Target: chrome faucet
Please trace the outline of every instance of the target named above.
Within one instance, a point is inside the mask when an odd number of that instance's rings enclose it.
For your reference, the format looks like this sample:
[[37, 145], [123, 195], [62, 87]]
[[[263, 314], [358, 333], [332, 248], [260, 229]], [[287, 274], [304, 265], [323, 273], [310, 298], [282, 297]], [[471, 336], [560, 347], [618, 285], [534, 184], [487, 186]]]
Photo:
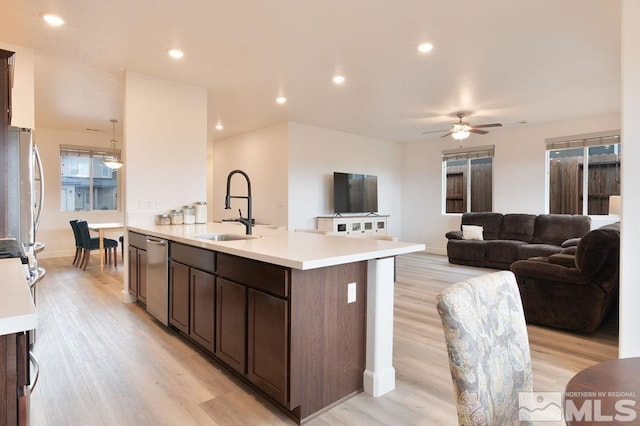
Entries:
[[[229, 173], [227, 180], [225, 203], [225, 209], [231, 209], [230, 203], [232, 198], [238, 198], [247, 199], [248, 208], [247, 218], [243, 218], [240, 210], [240, 217], [238, 221], [246, 226], [246, 234], [251, 236], [252, 232], [252, 206], [251, 185], [250, 180], [248, 176], [244, 171], [236, 169]], [[233, 175], [238, 173], [244, 176], [246, 180], [247, 184], [247, 196], [234, 196], [230, 195], [230, 185], [231, 179]]]

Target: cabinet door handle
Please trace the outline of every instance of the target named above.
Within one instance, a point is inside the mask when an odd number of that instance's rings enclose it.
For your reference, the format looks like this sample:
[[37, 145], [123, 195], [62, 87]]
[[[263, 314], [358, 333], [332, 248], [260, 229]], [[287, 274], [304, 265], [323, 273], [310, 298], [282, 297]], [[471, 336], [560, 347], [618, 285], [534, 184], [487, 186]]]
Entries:
[[40, 368], [37, 359], [31, 350], [30, 352], [29, 350], [29, 359], [31, 363], [34, 367], [35, 371], [34, 377], [32, 378], [31, 383], [28, 387], [29, 394], [33, 393], [34, 390], [36, 386], [38, 380]]

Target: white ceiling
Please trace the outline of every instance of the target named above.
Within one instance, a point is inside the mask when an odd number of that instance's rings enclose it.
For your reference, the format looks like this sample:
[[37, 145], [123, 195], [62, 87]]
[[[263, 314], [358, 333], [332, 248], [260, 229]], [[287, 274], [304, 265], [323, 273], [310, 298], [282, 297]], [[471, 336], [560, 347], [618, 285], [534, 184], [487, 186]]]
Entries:
[[[110, 118], [123, 119], [124, 70], [131, 70], [208, 88], [209, 126], [212, 138], [222, 138], [288, 120], [393, 141], [412, 141], [438, 137], [421, 132], [448, 128], [458, 111], [469, 111], [471, 124], [500, 122], [507, 125], [553, 121], [620, 111], [620, 0], [184, 0], [0, 0], [0, 41], [35, 49], [35, 105], [37, 126], [81, 130], [89, 127], [111, 132]], [[57, 28], [47, 27], [38, 15], [47, 10], [65, 18], [67, 25]], [[430, 54], [419, 55], [415, 47], [425, 40], [436, 46]], [[167, 49], [182, 48], [186, 56], [179, 61], [168, 58]], [[337, 72], [347, 77], [344, 86], [335, 86], [330, 79]], [[280, 93], [289, 99], [286, 105], [278, 105], [273, 101]], [[225, 127], [220, 133], [213, 128], [219, 120]]]

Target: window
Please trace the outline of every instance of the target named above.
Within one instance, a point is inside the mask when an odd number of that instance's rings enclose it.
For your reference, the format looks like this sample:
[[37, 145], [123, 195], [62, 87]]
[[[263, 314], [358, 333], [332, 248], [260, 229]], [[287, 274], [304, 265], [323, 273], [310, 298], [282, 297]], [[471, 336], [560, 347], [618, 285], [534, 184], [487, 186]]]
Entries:
[[103, 161], [109, 154], [102, 150], [95, 150], [88, 148], [61, 146], [60, 151], [61, 175], [61, 211], [118, 210], [118, 171], [107, 168]]
[[443, 205], [445, 213], [482, 212], [492, 212], [492, 159], [494, 155], [494, 145], [463, 149], [443, 150], [443, 190], [444, 198]]
[[619, 131], [613, 131], [594, 134], [550, 139], [546, 141], [547, 149], [548, 204], [550, 213], [571, 214], [607, 215], [609, 211], [609, 196], [620, 194], [620, 171], [621, 149]]

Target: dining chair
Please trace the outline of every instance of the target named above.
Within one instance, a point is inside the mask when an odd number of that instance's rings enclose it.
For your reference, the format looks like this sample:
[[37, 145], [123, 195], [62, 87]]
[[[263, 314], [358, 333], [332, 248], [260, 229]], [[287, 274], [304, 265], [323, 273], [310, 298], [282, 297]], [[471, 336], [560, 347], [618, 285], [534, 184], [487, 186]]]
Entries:
[[522, 304], [515, 276], [511, 271], [502, 271], [473, 278], [451, 285], [437, 296], [437, 309], [442, 321], [456, 401], [459, 425], [519, 425], [527, 423], [519, 421], [519, 402], [520, 392], [532, 393], [532, 374], [530, 348]]
[[71, 220], [69, 222], [73, 232], [74, 236], [76, 249], [73, 262], [73, 266], [78, 266], [83, 251], [82, 246], [82, 240], [78, 230], [77, 225], [78, 220]]
[[[88, 225], [86, 221], [77, 221], [76, 224], [82, 243], [82, 259], [79, 266], [85, 271], [89, 261], [91, 251], [95, 250], [99, 250], [99, 238], [91, 238], [89, 231]], [[115, 239], [104, 238], [104, 248], [108, 263], [111, 263], [112, 254], [114, 261], [114, 266], [117, 266], [117, 251], [118, 243]]]

